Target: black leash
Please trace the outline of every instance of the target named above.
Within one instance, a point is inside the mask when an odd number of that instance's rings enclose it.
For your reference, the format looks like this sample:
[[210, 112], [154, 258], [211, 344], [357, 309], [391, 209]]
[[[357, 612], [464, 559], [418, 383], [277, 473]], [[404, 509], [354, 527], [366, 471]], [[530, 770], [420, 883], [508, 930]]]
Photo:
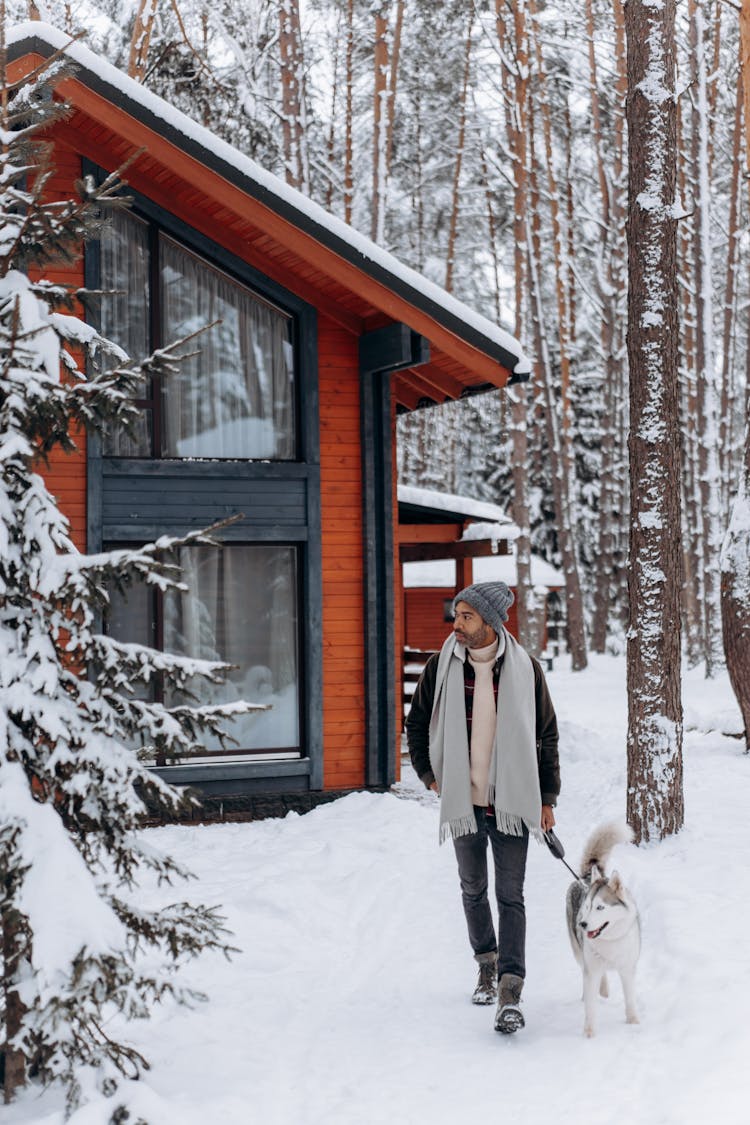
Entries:
[[551, 828], [543, 833], [547, 845], [553, 856], [561, 861], [577, 881], [582, 882], [580, 877], [569, 865], [565, 859], [565, 849]]

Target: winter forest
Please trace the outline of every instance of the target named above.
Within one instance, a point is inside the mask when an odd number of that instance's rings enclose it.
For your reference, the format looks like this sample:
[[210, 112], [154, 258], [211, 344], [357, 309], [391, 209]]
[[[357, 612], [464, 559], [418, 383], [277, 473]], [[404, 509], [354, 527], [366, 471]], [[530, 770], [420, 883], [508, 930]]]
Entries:
[[[531, 548], [566, 572], [570, 643], [581, 667], [588, 649], [622, 648], [628, 615], [627, 559], [629, 518], [627, 353], [627, 56], [624, 6], [604, 0], [508, 3], [327, 0], [246, 0], [207, 5], [195, 0], [102, 1], [92, 24], [87, 4], [31, 4], [41, 17], [77, 34], [139, 80], [491, 319], [499, 320], [521, 339], [535, 366], [529, 386], [414, 413], [400, 420], [399, 471], [403, 483], [432, 485], [504, 504], [528, 535]], [[742, 462], [747, 379], [748, 249], [739, 4], [686, 1], [675, 8], [674, 55], [679, 402], [684, 642], [690, 664], [704, 662], [708, 676], [723, 659], [719, 597], [719, 555]], [[28, 5], [18, 4], [17, 17], [28, 18]]]

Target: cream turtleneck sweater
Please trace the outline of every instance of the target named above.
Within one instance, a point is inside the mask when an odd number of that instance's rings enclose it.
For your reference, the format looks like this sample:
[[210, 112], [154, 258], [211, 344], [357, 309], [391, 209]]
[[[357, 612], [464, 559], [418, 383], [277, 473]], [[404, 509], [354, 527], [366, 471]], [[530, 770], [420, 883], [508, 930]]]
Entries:
[[497, 719], [493, 682], [493, 670], [496, 659], [504, 649], [504, 635], [489, 645], [481, 648], [467, 650], [467, 656], [474, 670], [475, 680], [472, 713], [470, 752], [470, 771], [472, 802], [475, 806], [486, 807], [489, 802], [489, 772]]

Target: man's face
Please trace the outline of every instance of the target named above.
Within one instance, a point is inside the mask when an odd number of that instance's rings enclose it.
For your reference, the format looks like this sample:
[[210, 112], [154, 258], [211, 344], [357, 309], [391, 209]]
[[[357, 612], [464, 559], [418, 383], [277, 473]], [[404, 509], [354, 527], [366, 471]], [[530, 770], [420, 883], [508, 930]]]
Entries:
[[482, 648], [491, 644], [496, 638], [495, 632], [483, 619], [477, 611], [464, 601], [459, 601], [456, 606], [455, 618], [453, 629], [455, 637], [461, 644], [470, 649]]

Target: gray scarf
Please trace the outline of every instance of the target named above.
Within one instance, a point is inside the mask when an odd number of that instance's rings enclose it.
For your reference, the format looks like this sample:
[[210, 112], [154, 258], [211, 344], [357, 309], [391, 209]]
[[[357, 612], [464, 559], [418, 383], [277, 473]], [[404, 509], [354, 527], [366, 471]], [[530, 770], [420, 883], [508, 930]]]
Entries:
[[[541, 803], [536, 745], [536, 718], [534, 671], [529, 655], [505, 629], [505, 654], [498, 686], [496, 730], [490, 766], [489, 800], [494, 807], [498, 829], [505, 834], [521, 836], [524, 826], [540, 839]], [[471, 796], [470, 766], [463, 668], [466, 649], [451, 635], [446, 639], [439, 656], [430, 731], [430, 763], [440, 791], [440, 842], [478, 831]]]

